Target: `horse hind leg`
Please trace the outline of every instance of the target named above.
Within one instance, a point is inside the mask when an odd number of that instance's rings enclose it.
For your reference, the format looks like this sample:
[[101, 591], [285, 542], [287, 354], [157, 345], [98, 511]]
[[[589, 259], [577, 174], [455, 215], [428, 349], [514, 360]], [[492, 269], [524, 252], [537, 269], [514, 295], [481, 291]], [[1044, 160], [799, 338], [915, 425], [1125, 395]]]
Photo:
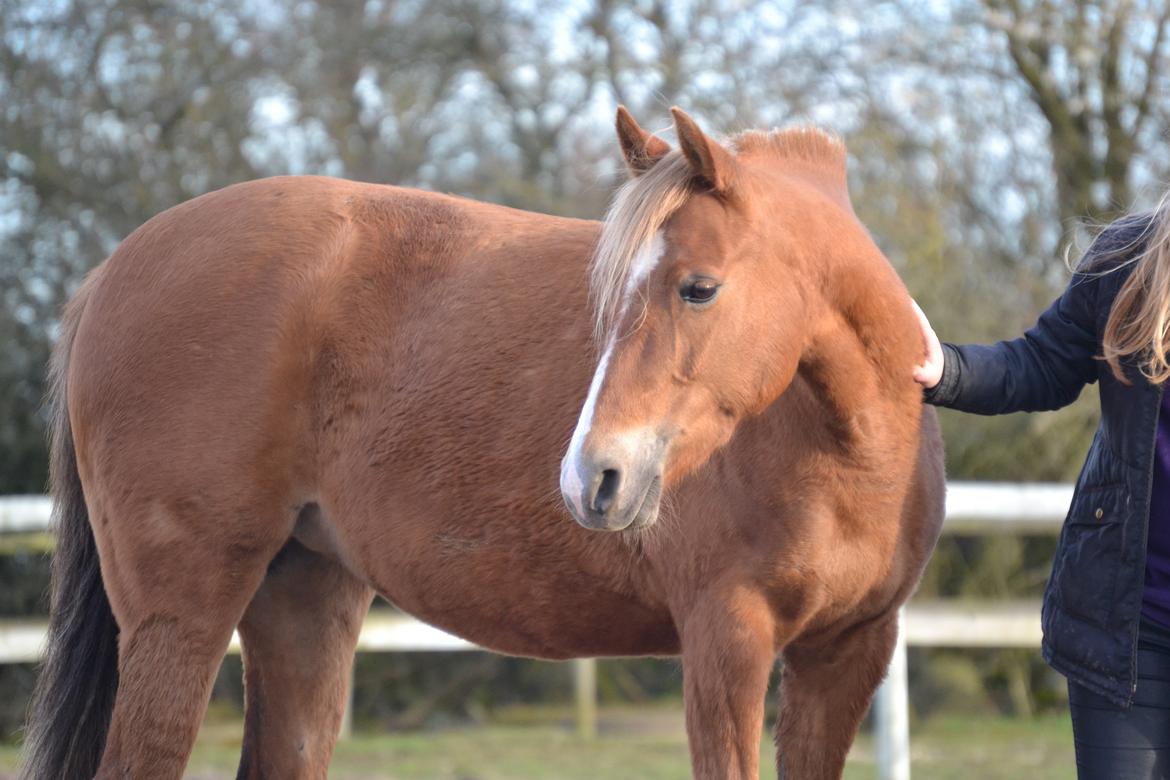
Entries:
[[245, 685], [245, 733], [238, 778], [250, 780], [261, 778], [324, 778], [341, 725], [356, 642], [360, 628], [373, 597], [373, 591], [351, 575], [338, 562], [310, 550], [293, 539], [279, 552], [239, 626], [243, 649]]
[[854, 628], [829, 643], [791, 646], [785, 650], [781, 684], [781, 710], [776, 726], [777, 764], [779, 780], [836, 780], [842, 776], [847, 755], [875, 691], [885, 675], [897, 636], [897, 614], [893, 612]]
[[[125, 778], [176, 779], [182, 776], [206, 708], [214, 676], [221, 664], [235, 626], [264, 577], [266, 566], [280, 546], [281, 518], [249, 510], [237, 514], [212, 501], [182, 501], [131, 507], [111, 500], [109, 495], [95, 489], [90, 496], [104, 583], [118, 627], [118, 686], [97, 779]], [[208, 527], [208, 517], [243, 517], [232, 529], [216, 531]], [[135, 522], [115, 522], [114, 518], [135, 518]]]

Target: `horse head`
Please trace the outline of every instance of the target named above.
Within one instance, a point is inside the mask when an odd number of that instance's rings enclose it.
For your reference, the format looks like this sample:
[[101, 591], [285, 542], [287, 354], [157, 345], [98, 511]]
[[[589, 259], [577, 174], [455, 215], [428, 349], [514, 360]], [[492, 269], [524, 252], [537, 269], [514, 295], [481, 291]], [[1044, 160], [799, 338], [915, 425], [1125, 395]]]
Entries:
[[845, 150], [839, 142], [815, 129], [744, 133], [725, 145], [706, 135], [686, 113], [672, 108], [679, 151], [641, 128], [624, 109], [617, 111], [618, 138], [632, 178], [619, 191], [605, 221], [591, 269], [591, 286], [597, 315], [596, 335], [601, 357], [561, 470], [561, 493], [574, 518], [586, 528], [612, 530], [646, 527], [657, 519], [663, 489], [703, 463], [731, 437], [740, 421], [767, 408], [790, 384], [822, 319], [827, 288], [822, 263], [829, 247], [880, 255], [853, 214], [845, 187]]

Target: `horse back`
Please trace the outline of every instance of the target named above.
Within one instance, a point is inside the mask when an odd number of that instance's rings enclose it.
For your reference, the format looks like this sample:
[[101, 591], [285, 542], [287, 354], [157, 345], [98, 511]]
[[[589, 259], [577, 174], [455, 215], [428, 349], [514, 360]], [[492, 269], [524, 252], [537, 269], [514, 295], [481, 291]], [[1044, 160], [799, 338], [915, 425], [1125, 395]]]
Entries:
[[[249, 504], [301, 505], [318, 494], [322, 463], [333, 455], [320, 447], [338, 445], [327, 433], [345, 411], [370, 402], [359, 385], [361, 376], [402, 384], [411, 373], [410, 353], [426, 354], [416, 335], [404, 334], [403, 321], [441, 332], [445, 301], [471, 294], [451, 279], [475, 283], [466, 266], [481, 258], [480, 278], [509, 277], [514, 271], [491, 272], [491, 256], [522, 255], [508, 250], [509, 235], [549, 231], [553, 218], [418, 191], [315, 177], [277, 177], [234, 186], [194, 199], [158, 215], [129, 236], [93, 275], [70, 362], [69, 403], [83, 479], [115, 489], [150, 474], [160, 501], [187, 501], [211, 483], [232, 489], [220, 504], [231, 504], [247, 492]], [[209, 506], [208, 528], [217, 523]]]

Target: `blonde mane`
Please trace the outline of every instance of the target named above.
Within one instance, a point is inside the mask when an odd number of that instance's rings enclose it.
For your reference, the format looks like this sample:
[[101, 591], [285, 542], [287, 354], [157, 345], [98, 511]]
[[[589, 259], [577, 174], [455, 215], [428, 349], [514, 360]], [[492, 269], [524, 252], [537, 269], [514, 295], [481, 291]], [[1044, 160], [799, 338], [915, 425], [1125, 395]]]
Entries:
[[747, 131], [736, 136], [730, 144], [738, 155], [766, 155], [775, 159], [805, 163], [835, 182], [844, 185], [847, 172], [847, 150], [840, 138], [814, 127], [800, 127], [781, 130], [761, 131]]
[[[627, 295], [626, 286], [636, 257], [670, 218], [686, 203], [695, 188], [694, 170], [680, 151], [675, 150], [668, 154], [642, 175], [633, 177], [618, 190], [604, 220], [601, 235], [590, 267], [590, 286], [595, 312], [594, 335], [598, 346], [603, 343], [625, 308]], [[840, 140], [815, 128], [796, 128], [786, 130], [748, 131], [731, 138], [725, 145], [739, 157], [760, 156], [806, 164], [824, 174], [835, 184], [844, 186], [846, 174], [846, 149]]]

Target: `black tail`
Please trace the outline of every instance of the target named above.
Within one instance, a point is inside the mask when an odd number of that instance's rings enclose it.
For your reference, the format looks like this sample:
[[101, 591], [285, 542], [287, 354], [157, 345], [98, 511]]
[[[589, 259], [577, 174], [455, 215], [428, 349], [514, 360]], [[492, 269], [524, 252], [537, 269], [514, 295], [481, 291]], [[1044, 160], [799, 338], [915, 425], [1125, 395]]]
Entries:
[[69, 357], [88, 285], [84, 287], [67, 309], [52, 362], [50, 395], [52, 430], [50, 474], [56, 544], [51, 569], [51, 610], [47, 648], [31, 705], [24, 741], [24, 761], [19, 777], [23, 780], [89, 780], [96, 773], [105, 743], [118, 682], [117, 659], [118, 630], [101, 578], [97, 551], [78, 472], [66, 396]]

